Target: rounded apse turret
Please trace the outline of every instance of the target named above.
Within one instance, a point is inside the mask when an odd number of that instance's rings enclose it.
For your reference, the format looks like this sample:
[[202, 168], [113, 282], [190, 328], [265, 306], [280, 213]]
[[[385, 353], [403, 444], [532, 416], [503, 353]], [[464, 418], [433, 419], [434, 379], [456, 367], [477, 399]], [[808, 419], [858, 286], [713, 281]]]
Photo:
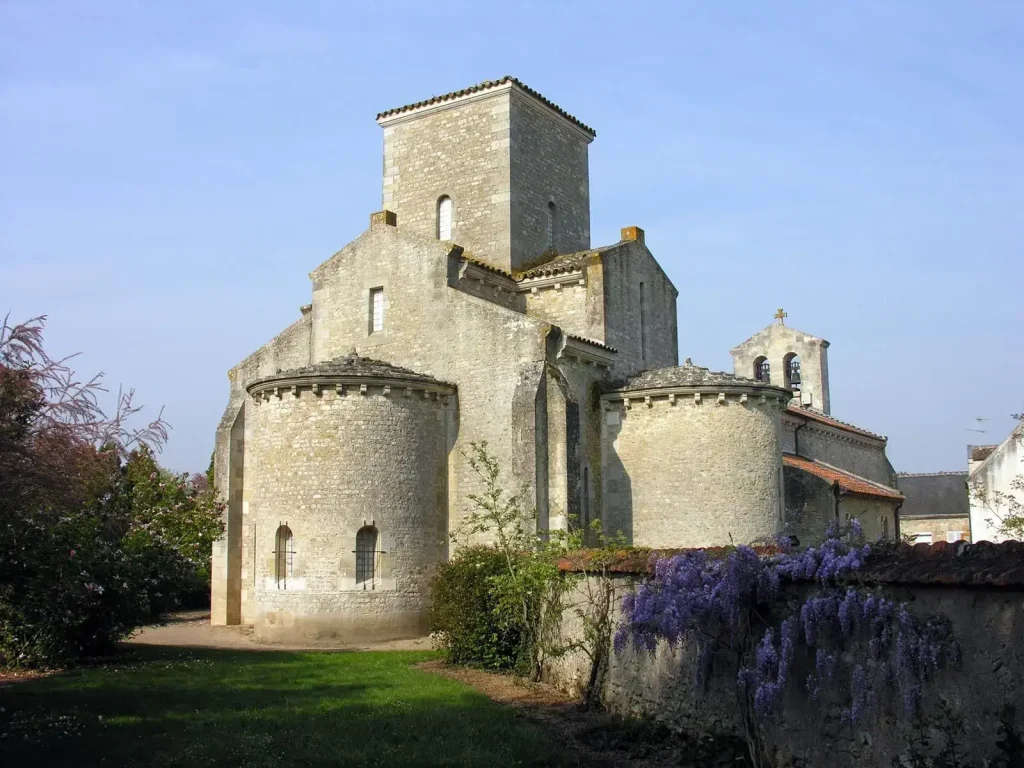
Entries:
[[260, 379], [247, 387], [253, 406], [245, 428], [245, 486], [243, 531], [243, 599], [253, 620], [256, 639], [265, 642], [340, 644], [425, 635], [429, 580], [436, 565], [447, 559], [447, 460], [449, 415], [454, 406], [455, 387], [397, 366], [353, 355]]

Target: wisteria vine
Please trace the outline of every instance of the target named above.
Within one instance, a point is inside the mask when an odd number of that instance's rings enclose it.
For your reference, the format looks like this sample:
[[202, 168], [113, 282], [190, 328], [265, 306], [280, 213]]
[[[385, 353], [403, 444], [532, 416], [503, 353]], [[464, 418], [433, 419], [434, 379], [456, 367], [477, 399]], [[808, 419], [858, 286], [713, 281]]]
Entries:
[[[656, 561], [652, 578], [623, 600], [624, 619], [615, 636], [615, 650], [621, 653], [628, 644], [650, 653], [661, 639], [674, 646], [685, 640], [697, 645], [696, 683], [704, 687], [718, 658], [730, 655], [737, 670], [738, 691], [758, 723], [766, 723], [780, 712], [784, 692], [798, 684], [812, 700], [819, 700], [824, 690], [836, 691], [849, 686], [841, 718], [849, 725], [857, 722], [875, 706], [884, 690], [901, 694], [905, 715], [917, 713], [923, 684], [944, 664], [958, 660], [958, 647], [952, 636], [949, 621], [943, 616], [916, 617], [905, 602], [896, 602], [876, 590], [855, 585], [855, 574], [873, 551], [855, 520], [847, 528], [831, 527], [821, 545], [797, 551], [786, 547], [765, 556], [744, 545], [718, 559], [700, 549]], [[805, 596], [801, 590], [780, 591], [781, 581], [808, 582], [814, 584]], [[802, 654], [810, 671], [804, 680], [795, 682], [795, 659]]]

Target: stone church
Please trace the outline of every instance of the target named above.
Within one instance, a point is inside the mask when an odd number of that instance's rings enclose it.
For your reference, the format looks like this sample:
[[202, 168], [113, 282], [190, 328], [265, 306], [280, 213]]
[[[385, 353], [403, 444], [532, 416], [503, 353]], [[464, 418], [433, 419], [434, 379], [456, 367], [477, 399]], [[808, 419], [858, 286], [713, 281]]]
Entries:
[[830, 416], [826, 342], [785, 325], [785, 316], [733, 350], [734, 372], [716, 373], [678, 358], [676, 288], [647, 247], [640, 227], [624, 226], [619, 243], [591, 245], [588, 154], [594, 130], [515, 78], [507, 77], [381, 113], [376, 117], [384, 135], [382, 211], [370, 215], [369, 228], [311, 272], [312, 297], [293, 324], [229, 371], [230, 398], [216, 435], [215, 477], [227, 505], [224, 537], [213, 547], [212, 622], [254, 624], [256, 638], [266, 642], [331, 643], [421, 635], [432, 571], [452, 553], [449, 535], [467, 515], [480, 482], [464, 456], [470, 442], [487, 441], [509, 488], [525, 482], [544, 529], [597, 519], [641, 547], [682, 547], [752, 542], [786, 530], [806, 542], [820, 535], [830, 519], [859, 516], [870, 536], [895, 536], [900, 497], [883, 438]]

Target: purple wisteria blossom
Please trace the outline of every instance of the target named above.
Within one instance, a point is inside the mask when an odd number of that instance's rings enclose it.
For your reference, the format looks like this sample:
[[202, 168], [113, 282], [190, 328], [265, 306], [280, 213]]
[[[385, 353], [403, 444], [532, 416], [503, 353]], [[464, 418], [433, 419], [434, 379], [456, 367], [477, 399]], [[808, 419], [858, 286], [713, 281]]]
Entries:
[[[629, 645], [649, 653], [662, 640], [673, 646], [685, 641], [697, 645], [697, 682], [703, 687], [717, 658], [732, 658], [737, 672], [737, 682], [758, 721], [765, 722], [778, 714], [785, 689], [791, 684], [793, 657], [801, 654], [812, 670], [801, 683], [812, 700], [847, 689], [841, 719], [850, 724], [860, 721], [877, 703], [881, 692], [890, 690], [901, 695], [907, 716], [916, 713], [923, 684], [947, 662], [959, 660], [948, 621], [941, 617], [917, 618], [906, 603], [897, 603], [877, 591], [856, 585], [854, 578], [872, 552], [855, 520], [845, 529], [832, 527], [822, 545], [797, 551], [784, 548], [780, 554], [763, 556], [743, 545], [717, 559], [700, 549], [656, 561], [653, 578], [623, 600], [624, 620], [614, 638], [617, 653]], [[780, 592], [781, 581], [813, 583], [816, 589], [800, 598]]]

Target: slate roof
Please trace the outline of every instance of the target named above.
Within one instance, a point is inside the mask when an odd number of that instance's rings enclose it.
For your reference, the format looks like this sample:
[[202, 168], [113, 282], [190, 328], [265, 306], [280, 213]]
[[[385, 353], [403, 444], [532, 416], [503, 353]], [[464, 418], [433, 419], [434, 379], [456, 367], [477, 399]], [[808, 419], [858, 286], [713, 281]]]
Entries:
[[271, 376], [263, 377], [249, 384], [247, 390], [271, 381], [315, 376], [336, 377], [397, 379], [443, 386], [453, 386], [429, 376], [387, 362], [365, 357], [352, 353], [331, 360], [288, 370], [281, 370]]
[[845, 493], [897, 501], [903, 500], [904, 496], [898, 490], [867, 479], [825, 463], [816, 460], [790, 454], [784, 454], [782, 458], [784, 466], [807, 472], [830, 483], [838, 483], [841, 490]]
[[411, 111], [422, 107], [447, 102], [465, 96], [491, 89], [504, 84], [510, 83], [554, 111], [592, 136], [597, 137], [594, 129], [588, 126], [536, 91], [510, 75], [506, 75], [496, 80], [484, 81], [472, 86], [417, 102], [388, 110], [377, 114], [377, 120]]
[[883, 441], [887, 441], [886, 437], [855, 426], [847, 422], [842, 421], [811, 408], [791, 403], [786, 411], [792, 414], [845, 431]]
[[707, 368], [696, 366], [687, 358], [683, 366], [673, 366], [645, 371], [629, 378], [610, 383], [605, 391], [623, 391], [683, 387], [700, 387], [741, 386], [745, 388], [789, 392], [767, 383], [741, 377], [728, 373], [711, 371]]
[[[935, 544], [898, 545], [894, 547], [876, 547], [863, 567], [847, 576], [846, 581], [884, 584], [910, 584], [940, 586], [995, 587], [1018, 589], [1024, 587], [1024, 542], [1008, 541], [997, 544], [985, 541], [973, 544], [961, 541], [955, 543], [939, 542]], [[650, 574], [657, 559], [695, 550], [690, 549], [634, 550], [617, 552], [609, 570], [616, 573], [641, 575]], [[581, 571], [593, 563], [593, 552], [582, 551], [565, 556], [557, 564], [562, 571]], [[705, 550], [713, 557], [725, 557], [732, 551], [733, 547], [712, 547]], [[777, 547], [753, 547], [759, 554], [770, 555], [778, 552]]]
[[897, 485], [907, 499], [899, 512], [902, 519], [968, 518], [970, 513], [970, 504], [967, 486], [968, 475], [966, 471], [956, 472], [917, 473], [912, 474], [900, 473], [897, 477]]

